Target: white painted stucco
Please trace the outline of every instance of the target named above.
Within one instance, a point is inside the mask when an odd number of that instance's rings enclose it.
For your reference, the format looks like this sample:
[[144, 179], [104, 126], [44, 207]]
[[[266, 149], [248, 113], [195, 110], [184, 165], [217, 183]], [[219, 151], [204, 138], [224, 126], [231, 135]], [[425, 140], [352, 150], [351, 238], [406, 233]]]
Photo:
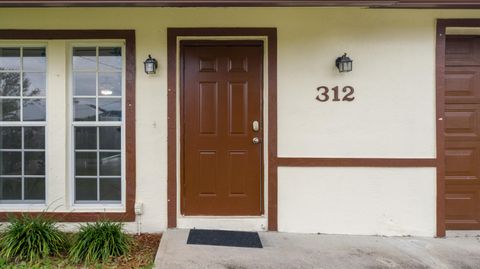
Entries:
[[436, 216], [435, 211], [436, 195], [435, 190], [436, 172], [434, 168], [334, 168], [330, 167], [316, 168], [291, 168], [281, 167], [278, 174], [279, 186], [278, 198], [279, 204], [279, 231], [288, 232], [338, 234], [383, 235], [393, 235], [397, 236], [406, 235], [431, 236], [435, 235]]
[[[167, 86], [166, 27], [276, 27], [278, 31], [278, 152], [281, 157], [346, 157], [435, 158], [435, 18], [480, 18], [480, 10], [395, 10], [348, 8], [50, 8], [28, 9], [0, 8], [0, 29], [132, 29], [136, 31], [136, 147], [137, 151], [136, 200], [144, 204], [144, 214], [138, 219], [142, 231], [163, 231], [167, 224]], [[408, 234], [432, 236], [435, 231], [435, 184], [433, 168], [279, 168], [279, 228], [284, 231], [391, 235]], [[48, 177], [47, 203], [59, 213], [73, 210], [68, 204], [68, 145], [64, 136], [66, 125], [66, 91], [65, 62], [59, 57], [48, 74], [48, 121]], [[315, 100], [317, 86], [355, 86], [355, 102], [321, 103]], [[354, 72], [339, 75], [333, 64], [335, 58], [347, 51], [354, 61]], [[149, 53], [159, 61], [158, 74], [153, 76], [143, 74], [143, 62]], [[63, 41], [50, 41], [49, 52], [66, 55], [60, 47]], [[128, 230], [137, 230], [137, 223], [127, 223]]]

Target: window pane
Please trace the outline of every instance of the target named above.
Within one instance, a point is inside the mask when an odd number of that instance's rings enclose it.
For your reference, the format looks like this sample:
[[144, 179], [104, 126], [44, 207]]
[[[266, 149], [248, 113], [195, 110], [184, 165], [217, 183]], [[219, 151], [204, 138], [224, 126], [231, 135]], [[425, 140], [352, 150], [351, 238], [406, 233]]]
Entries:
[[0, 99], [0, 120], [5, 121], [19, 121], [20, 119], [20, 100], [18, 99]]
[[96, 201], [97, 199], [97, 179], [95, 178], [76, 178], [75, 183], [75, 200], [78, 201]]
[[73, 104], [74, 102], [74, 120], [77, 121], [95, 121], [96, 119], [96, 100], [93, 98], [75, 98]]
[[78, 48], [73, 48], [73, 68], [76, 70], [96, 70], [96, 48], [94, 47], [76, 47]]
[[121, 182], [120, 178], [101, 178], [100, 181], [100, 200], [113, 201], [120, 201], [121, 199]]
[[27, 149], [45, 149], [45, 128], [43, 127], [24, 127], [24, 148]]
[[1, 195], [0, 199], [5, 200], [21, 200], [21, 187], [22, 189], [21, 182], [21, 178], [1, 178], [0, 181], [0, 190], [1, 188], [0, 195]]
[[73, 83], [74, 95], [77, 96], [95, 96], [96, 94], [96, 73], [94, 72], [76, 72], [72, 75], [74, 76]]
[[100, 127], [100, 149], [111, 149], [120, 150], [121, 148], [121, 127], [115, 127]]
[[0, 152], [0, 175], [21, 175], [22, 168], [21, 165], [21, 152]]
[[20, 68], [20, 48], [0, 48], [0, 70], [19, 70]]
[[98, 175], [97, 174], [97, 153], [95, 152], [76, 152], [75, 155], [75, 175], [82, 176]]
[[110, 176], [121, 175], [121, 153], [119, 152], [101, 152], [100, 155], [100, 175], [106, 176]]
[[21, 127], [0, 127], [0, 149], [21, 149]]
[[45, 96], [46, 88], [46, 77], [45, 73], [24, 73], [23, 78], [23, 96]]
[[122, 74], [118, 72], [114, 73], [99, 73], [99, 82], [98, 95], [101, 96], [121, 96], [122, 92]]
[[97, 149], [97, 127], [75, 127], [75, 149]]
[[122, 119], [122, 106], [121, 99], [119, 98], [99, 98], [98, 103], [99, 101], [99, 121], [121, 121]]
[[26, 70], [43, 71], [45, 70], [46, 62], [46, 57], [45, 48], [24, 48], [23, 51], [23, 69]]
[[24, 183], [25, 184], [24, 199], [29, 200], [45, 200], [45, 179], [43, 178], [25, 178]]
[[101, 47], [103, 48], [99, 48], [99, 69], [102, 70], [120, 70], [122, 69], [122, 65], [121, 48], [119, 47]]
[[23, 120], [26, 121], [45, 121], [46, 107], [46, 103], [45, 99], [24, 99], [23, 102]]
[[20, 73], [16, 72], [11, 72], [13, 73], [0, 73], [0, 96], [19, 96], [20, 94], [20, 82], [21, 80]]
[[43, 152], [25, 152], [24, 155], [24, 159], [25, 163], [24, 170], [25, 175], [44, 175], [45, 173], [45, 153]]

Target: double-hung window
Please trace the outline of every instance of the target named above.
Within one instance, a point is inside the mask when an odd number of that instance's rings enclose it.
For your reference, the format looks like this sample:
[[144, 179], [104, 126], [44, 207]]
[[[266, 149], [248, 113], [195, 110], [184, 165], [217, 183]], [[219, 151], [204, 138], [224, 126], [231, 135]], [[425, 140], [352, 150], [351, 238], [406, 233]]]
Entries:
[[72, 96], [72, 106], [71, 120], [72, 124], [73, 172], [73, 190], [74, 204], [122, 204], [124, 193], [124, 162], [124, 99], [125, 85], [124, 81], [125, 73], [123, 54], [124, 49], [122, 45], [97, 45], [84, 44], [72, 46], [71, 74]]
[[45, 161], [46, 96], [46, 48], [41, 46], [0, 46], [0, 203], [45, 203], [45, 185], [46, 178]]

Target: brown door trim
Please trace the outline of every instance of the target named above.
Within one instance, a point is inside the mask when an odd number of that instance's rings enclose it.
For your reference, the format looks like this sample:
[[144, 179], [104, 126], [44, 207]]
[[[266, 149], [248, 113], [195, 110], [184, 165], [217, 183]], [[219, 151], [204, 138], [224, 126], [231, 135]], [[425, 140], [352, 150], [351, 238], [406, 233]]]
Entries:
[[176, 96], [178, 92], [177, 85], [177, 37], [183, 37], [194, 36], [198, 37], [205, 36], [233, 36], [237, 37], [248, 36], [252, 36], [267, 37], [268, 41], [268, 63], [268, 72], [264, 78], [268, 83], [268, 173], [268, 230], [273, 231], [277, 231], [277, 167], [276, 163], [277, 155], [277, 33], [275, 28], [167, 28], [167, 51], [168, 55], [167, 59], [168, 65], [167, 69], [168, 103], [168, 175], [167, 180], [168, 184], [168, 227], [173, 228], [177, 226], [177, 154], [176, 146], [177, 132], [176, 126], [177, 112]]
[[480, 19], [437, 19], [436, 44], [436, 122], [437, 156], [437, 237], [444, 237], [446, 232], [445, 219], [445, 145], [444, 124], [445, 96], [444, 98], [445, 82], [446, 32], [446, 27], [480, 27]]

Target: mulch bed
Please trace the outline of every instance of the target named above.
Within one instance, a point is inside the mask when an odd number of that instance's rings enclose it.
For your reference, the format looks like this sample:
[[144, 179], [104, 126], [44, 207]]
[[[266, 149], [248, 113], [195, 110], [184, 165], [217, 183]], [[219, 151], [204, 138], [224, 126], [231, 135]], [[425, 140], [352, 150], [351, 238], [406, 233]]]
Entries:
[[128, 254], [114, 259], [104, 264], [96, 264], [88, 266], [81, 264], [71, 264], [65, 257], [57, 257], [44, 260], [36, 264], [26, 264], [25, 262], [17, 263], [0, 264], [1, 269], [55, 269], [59, 268], [66, 269], [140, 269], [148, 269], [153, 267], [155, 257], [161, 238], [162, 234], [142, 234], [138, 235], [133, 235], [133, 244]]
[[134, 243], [131, 250], [129, 254], [115, 259], [112, 263], [108, 264], [107, 267], [110, 268], [124, 269], [143, 268], [147, 267], [153, 264], [155, 257], [159, 244], [161, 238], [161, 234], [141, 234], [139, 235], [134, 235]]

